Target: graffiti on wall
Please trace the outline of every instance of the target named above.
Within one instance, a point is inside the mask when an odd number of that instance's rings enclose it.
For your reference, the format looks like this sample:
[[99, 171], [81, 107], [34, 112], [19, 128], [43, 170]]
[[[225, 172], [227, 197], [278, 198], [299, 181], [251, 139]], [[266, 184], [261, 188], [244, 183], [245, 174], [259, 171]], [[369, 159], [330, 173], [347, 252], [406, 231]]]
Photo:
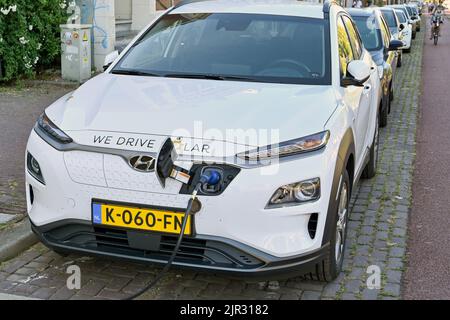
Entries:
[[109, 48], [111, 34], [110, 36], [107, 26], [103, 25], [101, 21], [101, 17], [112, 15], [111, 11], [113, 8], [114, 2], [109, 0], [79, 0], [79, 4], [81, 8], [81, 24], [91, 24], [93, 27], [93, 32], [92, 36], [98, 35], [95, 37], [101, 38], [101, 46], [105, 49]]

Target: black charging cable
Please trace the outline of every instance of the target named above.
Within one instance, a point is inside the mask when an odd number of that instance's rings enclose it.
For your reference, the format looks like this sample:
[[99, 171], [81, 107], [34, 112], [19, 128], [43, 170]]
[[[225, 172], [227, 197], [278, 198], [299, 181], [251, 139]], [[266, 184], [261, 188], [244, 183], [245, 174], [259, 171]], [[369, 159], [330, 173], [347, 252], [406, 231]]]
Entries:
[[182, 223], [181, 232], [179, 236], [175, 247], [170, 258], [164, 267], [160, 272], [151, 282], [138, 292], [124, 299], [125, 300], [133, 300], [137, 298], [149, 290], [157, 284], [170, 269], [177, 255], [180, 248], [190, 215], [193, 215], [192, 210], [194, 203], [197, 199], [197, 195], [200, 189], [204, 184], [208, 184], [213, 185], [218, 183], [216, 172], [213, 171], [213, 174], [205, 174], [201, 176], [192, 194], [192, 196], [189, 200], [187, 208]]

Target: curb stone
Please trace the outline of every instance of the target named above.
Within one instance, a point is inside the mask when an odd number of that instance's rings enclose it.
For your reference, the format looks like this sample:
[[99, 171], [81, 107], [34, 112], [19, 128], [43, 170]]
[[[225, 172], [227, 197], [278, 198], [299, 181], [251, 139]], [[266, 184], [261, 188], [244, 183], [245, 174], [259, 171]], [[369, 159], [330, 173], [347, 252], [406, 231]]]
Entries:
[[28, 218], [12, 226], [0, 231], [0, 263], [8, 260], [16, 256], [33, 245], [38, 241], [36, 237], [31, 230], [31, 224]]

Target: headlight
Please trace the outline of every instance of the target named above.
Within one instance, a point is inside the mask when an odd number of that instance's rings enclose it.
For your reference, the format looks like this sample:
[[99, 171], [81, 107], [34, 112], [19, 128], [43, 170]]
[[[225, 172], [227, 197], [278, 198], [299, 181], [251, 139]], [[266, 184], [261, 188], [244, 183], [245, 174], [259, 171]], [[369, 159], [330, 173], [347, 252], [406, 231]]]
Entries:
[[330, 135], [330, 131], [323, 131], [323, 132], [312, 135], [298, 139], [293, 140], [277, 144], [259, 148], [254, 150], [244, 152], [237, 154], [237, 157], [249, 161], [256, 161], [267, 160], [275, 158], [280, 158], [302, 153], [314, 151], [323, 148], [328, 142]]
[[38, 121], [38, 125], [40, 129], [41, 129], [54, 139], [61, 143], [66, 144], [73, 142], [74, 141], [54, 124], [51, 121], [46, 115], [44, 112], [39, 118]]
[[45, 183], [42, 172], [41, 168], [37, 160], [29, 153], [27, 153], [27, 167], [28, 171], [34, 178], [40, 182], [45, 185]]
[[383, 66], [377, 66], [378, 75], [380, 79], [382, 79], [384, 74], [384, 70]]
[[278, 189], [271, 198], [266, 208], [268, 209], [272, 208], [281, 207], [287, 205], [294, 205], [319, 200], [321, 192], [320, 182], [320, 178], [316, 178], [288, 185], [283, 186]]

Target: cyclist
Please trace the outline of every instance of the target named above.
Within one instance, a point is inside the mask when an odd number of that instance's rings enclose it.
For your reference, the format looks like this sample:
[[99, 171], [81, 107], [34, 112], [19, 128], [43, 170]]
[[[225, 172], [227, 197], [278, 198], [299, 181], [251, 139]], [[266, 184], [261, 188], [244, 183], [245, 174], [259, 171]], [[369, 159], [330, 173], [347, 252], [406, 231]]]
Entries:
[[[438, 22], [443, 23], [444, 21], [443, 17], [444, 15], [445, 6], [443, 4], [443, 0], [440, 0], [439, 3], [434, 8], [432, 12], [431, 21], [430, 21], [432, 26], [431, 31], [430, 40], [433, 39], [434, 30], [435, 30], [437, 21]], [[440, 29], [439, 32], [440, 34]]]

